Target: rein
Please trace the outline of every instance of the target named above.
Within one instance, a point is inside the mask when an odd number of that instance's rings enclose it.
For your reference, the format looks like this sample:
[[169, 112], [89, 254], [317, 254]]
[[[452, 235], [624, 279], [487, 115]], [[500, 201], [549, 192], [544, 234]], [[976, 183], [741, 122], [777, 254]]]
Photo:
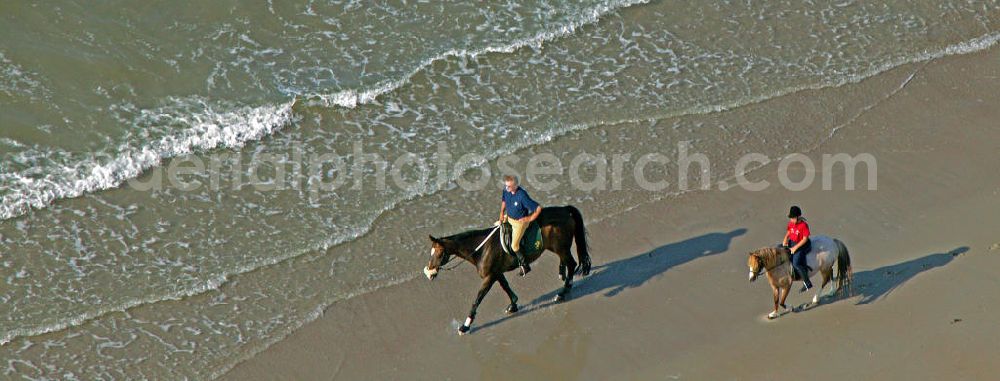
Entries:
[[[484, 246], [500, 227], [502, 225], [496, 225], [482, 242], [474, 249], [472, 253], [473, 255], [477, 252]], [[461, 265], [462, 261], [456, 261], [452, 266], [447, 268], [443, 267], [441, 269], [449, 271], [454, 269]]]
[[487, 242], [493, 235], [501, 226], [502, 225], [496, 225], [491, 231], [489, 235], [479, 244], [473, 252], [473, 254], [479, 251]]
[[784, 261], [779, 258], [778, 259], [777, 263], [773, 266], [769, 268], [765, 265], [764, 266], [765, 260], [755, 253], [753, 256], [761, 263], [762, 271], [758, 272], [758, 274], [762, 272], [769, 272], [784, 264], [788, 262], [789, 261]]

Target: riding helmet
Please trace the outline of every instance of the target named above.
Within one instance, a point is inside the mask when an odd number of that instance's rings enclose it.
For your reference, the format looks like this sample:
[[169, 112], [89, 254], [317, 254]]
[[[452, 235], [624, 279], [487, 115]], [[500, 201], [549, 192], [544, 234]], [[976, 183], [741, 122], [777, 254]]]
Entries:
[[792, 206], [789, 211], [788, 218], [795, 218], [800, 217], [802, 216], [802, 212], [799, 206]]

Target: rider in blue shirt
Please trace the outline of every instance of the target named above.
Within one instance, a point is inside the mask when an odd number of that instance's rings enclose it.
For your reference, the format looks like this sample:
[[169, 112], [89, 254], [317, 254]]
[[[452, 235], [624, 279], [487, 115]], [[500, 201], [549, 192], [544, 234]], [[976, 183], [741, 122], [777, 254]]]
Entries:
[[521, 277], [531, 271], [529, 264], [528, 264], [520, 247], [520, 242], [523, 235], [530, 223], [539, 217], [542, 209], [538, 203], [531, 199], [527, 192], [522, 188], [518, 186], [516, 177], [511, 176], [505, 176], [504, 179], [505, 188], [502, 192], [502, 199], [500, 223], [509, 222], [512, 228], [511, 241], [511, 249], [513, 250], [521, 268]]

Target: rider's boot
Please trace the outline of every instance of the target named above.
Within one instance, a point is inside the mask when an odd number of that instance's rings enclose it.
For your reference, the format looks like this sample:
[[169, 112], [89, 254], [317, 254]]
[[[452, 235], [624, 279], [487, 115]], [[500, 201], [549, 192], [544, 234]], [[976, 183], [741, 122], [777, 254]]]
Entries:
[[812, 288], [813, 286], [809, 278], [809, 273], [807, 269], [802, 266], [795, 266], [795, 271], [799, 274], [800, 278], [803, 282], [803, 288], [800, 289], [800, 292], [804, 292]]
[[519, 264], [520, 270], [520, 276], [524, 276], [531, 271], [531, 269], [522, 252], [524, 250], [515, 251], [515, 255]]

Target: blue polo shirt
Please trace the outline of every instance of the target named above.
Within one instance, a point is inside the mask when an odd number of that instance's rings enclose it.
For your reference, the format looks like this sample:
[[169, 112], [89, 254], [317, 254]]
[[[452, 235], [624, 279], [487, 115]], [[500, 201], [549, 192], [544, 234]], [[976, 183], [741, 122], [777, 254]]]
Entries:
[[534, 200], [532, 200], [526, 191], [519, 187], [513, 194], [504, 189], [502, 192], [502, 199], [505, 203], [506, 207], [506, 213], [509, 218], [518, 219], [528, 216], [536, 210], [539, 206]]

